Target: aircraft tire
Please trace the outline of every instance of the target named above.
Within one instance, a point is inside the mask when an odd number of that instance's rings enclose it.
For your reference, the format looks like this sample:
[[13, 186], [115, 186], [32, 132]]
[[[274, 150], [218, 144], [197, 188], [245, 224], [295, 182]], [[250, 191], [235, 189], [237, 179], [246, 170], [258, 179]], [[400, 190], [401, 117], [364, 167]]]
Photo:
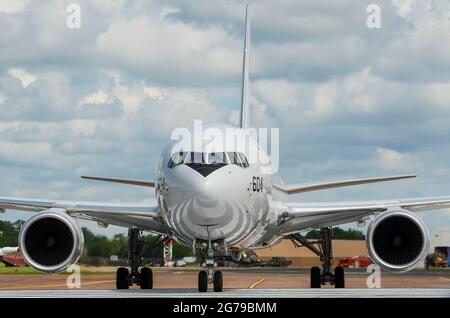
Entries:
[[152, 289], [153, 287], [153, 274], [151, 269], [147, 267], [143, 267], [140, 272], [140, 288], [143, 289]]
[[214, 274], [214, 282], [213, 280], [214, 286], [214, 292], [222, 292], [223, 290], [223, 275], [221, 271], [216, 271]]
[[201, 271], [199, 272], [198, 281], [198, 288], [199, 292], [207, 292], [208, 286], [208, 276], [206, 271]]
[[335, 268], [335, 288], [345, 288], [345, 279], [344, 268], [339, 266]]
[[121, 267], [117, 269], [116, 276], [116, 288], [119, 289], [129, 289], [129, 271], [128, 269], [124, 267]]
[[310, 287], [313, 288], [321, 288], [321, 275], [320, 268], [318, 267], [313, 267], [311, 268], [310, 283]]

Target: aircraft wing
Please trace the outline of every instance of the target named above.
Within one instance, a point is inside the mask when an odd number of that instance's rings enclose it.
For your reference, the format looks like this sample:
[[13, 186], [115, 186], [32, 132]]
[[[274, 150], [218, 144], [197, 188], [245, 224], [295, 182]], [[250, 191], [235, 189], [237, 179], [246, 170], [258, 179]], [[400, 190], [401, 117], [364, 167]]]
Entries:
[[289, 234], [302, 231], [311, 228], [316, 228], [325, 227], [359, 221], [373, 214], [383, 212], [392, 209], [402, 209], [414, 212], [450, 208], [450, 196], [445, 197], [419, 198], [392, 200], [368, 201], [332, 202], [308, 203], [301, 203], [289, 202], [285, 203], [287, 211], [283, 212], [279, 211], [279, 222], [280, 230], [285, 234]]
[[327, 189], [351, 186], [365, 184], [384, 182], [404, 179], [415, 178], [417, 175], [403, 175], [401, 176], [393, 176], [373, 178], [346, 180], [326, 182], [312, 184], [294, 185], [279, 185], [275, 184], [274, 187], [283, 192], [289, 195], [313, 191], [323, 190]]
[[63, 210], [71, 216], [77, 218], [89, 220], [105, 224], [109, 224], [127, 227], [136, 227], [145, 230], [163, 234], [167, 233], [167, 228], [161, 220], [157, 205], [146, 205], [131, 203], [90, 202], [84, 201], [62, 201], [54, 200], [32, 199], [0, 197], [0, 209], [10, 209], [35, 212], [40, 212], [52, 208], [58, 208]]

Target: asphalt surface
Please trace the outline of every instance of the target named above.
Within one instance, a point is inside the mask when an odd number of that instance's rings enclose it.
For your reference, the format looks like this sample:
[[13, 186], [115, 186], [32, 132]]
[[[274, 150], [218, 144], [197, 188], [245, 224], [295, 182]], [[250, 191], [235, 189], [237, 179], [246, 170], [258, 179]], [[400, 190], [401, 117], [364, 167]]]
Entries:
[[213, 293], [201, 294], [197, 292], [198, 269], [190, 268], [154, 268], [154, 290], [143, 291], [135, 286], [126, 291], [115, 291], [115, 273], [111, 271], [85, 274], [80, 277], [81, 289], [69, 289], [67, 285], [68, 275], [64, 274], [49, 275], [45, 274], [10, 274], [0, 275], [0, 297], [196, 297], [200, 296], [205, 297], [450, 297], [450, 270], [415, 270], [407, 273], [397, 274], [382, 272], [380, 278], [380, 289], [369, 289], [367, 283], [370, 279], [369, 273], [362, 270], [346, 270], [346, 289], [337, 290], [328, 285], [319, 290], [309, 290], [309, 270], [305, 269], [279, 268], [265, 268], [223, 269], [224, 283], [224, 293]]
[[156, 289], [143, 291], [136, 289], [126, 291], [110, 290], [40, 290], [0, 291], [0, 298], [75, 298], [162, 298], [196, 298], [200, 297], [205, 298], [387, 298], [450, 298], [450, 289], [320, 289], [316, 290], [308, 289], [232, 289], [219, 293], [212, 292], [204, 293], [200, 293], [193, 289]]

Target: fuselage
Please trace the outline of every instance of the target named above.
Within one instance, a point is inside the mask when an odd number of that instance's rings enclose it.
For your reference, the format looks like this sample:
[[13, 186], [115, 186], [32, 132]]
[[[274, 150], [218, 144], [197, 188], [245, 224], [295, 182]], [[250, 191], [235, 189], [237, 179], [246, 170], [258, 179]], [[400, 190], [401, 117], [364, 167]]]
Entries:
[[[272, 186], [275, 175], [262, 169], [261, 161], [267, 162], [267, 153], [258, 145], [256, 140], [240, 129], [224, 125], [219, 125], [202, 130], [207, 134], [212, 129], [224, 138], [210, 139], [203, 146], [198, 142], [205, 135], [192, 134], [192, 142], [181, 145], [179, 140], [171, 141], [163, 151], [156, 169], [156, 195], [163, 220], [171, 230], [173, 235], [180, 243], [190, 246], [196, 241], [222, 242], [224, 246], [245, 245], [264, 235], [265, 228], [274, 221], [271, 215], [271, 201], [277, 198], [277, 193]], [[234, 141], [227, 136], [228, 131], [234, 132]], [[257, 160], [252, 155], [252, 151], [258, 153]]]

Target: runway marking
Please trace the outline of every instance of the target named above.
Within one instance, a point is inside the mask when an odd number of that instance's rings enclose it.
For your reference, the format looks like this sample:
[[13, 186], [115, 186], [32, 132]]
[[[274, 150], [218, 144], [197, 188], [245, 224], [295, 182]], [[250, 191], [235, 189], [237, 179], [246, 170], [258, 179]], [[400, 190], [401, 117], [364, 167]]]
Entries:
[[261, 279], [255, 282], [248, 287], [249, 289], [253, 289], [268, 278], [268, 276], [266, 276]]
[[[12, 287], [15, 289], [20, 289], [33, 288], [41, 286], [41, 285], [34, 284], [31, 284], [27, 285], [22, 285], [18, 286], [4, 287], [0, 288], [0, 290], [8, 290]], [[86, 282], [81, 284], [82, 288], [84, 286], [100, 284], [107, 283], [115, 282], [115, 280], [106, 280], [102, 281], [98, 281]], [[45, 288], [62, 287], [67, 287], [67, 285], [66, 283], [62, 284], [61, 283], [59, 284], [49, 284], [45, 285]]]

